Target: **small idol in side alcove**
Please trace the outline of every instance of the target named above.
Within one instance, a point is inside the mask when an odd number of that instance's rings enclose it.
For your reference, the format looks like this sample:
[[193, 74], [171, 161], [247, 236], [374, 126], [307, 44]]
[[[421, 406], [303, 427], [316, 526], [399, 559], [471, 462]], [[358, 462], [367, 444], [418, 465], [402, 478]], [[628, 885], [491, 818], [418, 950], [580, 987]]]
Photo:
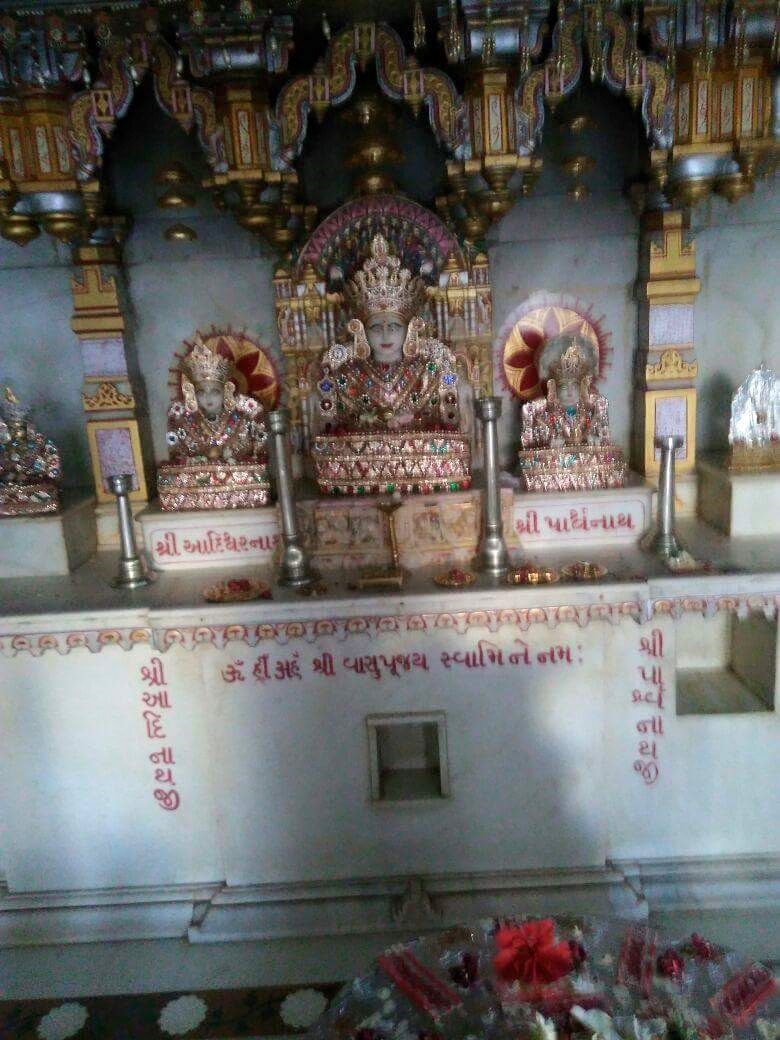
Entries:
[[61, 474], [60, 456], [56, 446], [33, 426], [30, 420], [30, 410], [21, 403], [10, 388], [6, 386], [0, 398], [0, 517], [33, 515], [57, 512], [60, 506], [58, 482]]
[[455, 355], [444, 343], [426, 334], [426, 322], [418, 315], [424, 304], [424, 285], [391, 254], [384, 236], [374, 236], [370, 256], [346, 287], [346, 298], [354, 315], [346, 326], [352, 342], [334, 344], [323, 355], [316, 407], [320, 434], [315, 437], [312, 452], [319, 489], [329, 494], [422, 493], [453, 491], [469, 488], [471, 476], [469, 437], [463, 432]]
[[780, 469], [780, 380], [771, 369], [761, 363], [739, 387], [732, 398], [729, 437], [728, 467], [733, 470]]
[[161, 507], [168, 510], [253, 508], [267, 505], [269, 500], [269, 483], [267, 477], [266, 433], [260, 404], [253, 398], [237, 393], [235, 383], [230, 378], [234, 367], [231, 359], [211, 349], [198, 337], [192, 350], [181, 362], [183, 400], [173, 402], [168, 413], [168, 439], [170, 462], [159, 465], [158, 486]]
[[611, 443], [607, 400], [592, 388], [598, 362], [594, 346], [584, 337], [566, 334], [553, 338], [543, 347], [537, 362], [540, 379], [546, 382], [546, 395], [523, 404], [519, 472], [528, 491], [564, 491], [622, 487], [626, 479], [626, 465], [621, 451]]

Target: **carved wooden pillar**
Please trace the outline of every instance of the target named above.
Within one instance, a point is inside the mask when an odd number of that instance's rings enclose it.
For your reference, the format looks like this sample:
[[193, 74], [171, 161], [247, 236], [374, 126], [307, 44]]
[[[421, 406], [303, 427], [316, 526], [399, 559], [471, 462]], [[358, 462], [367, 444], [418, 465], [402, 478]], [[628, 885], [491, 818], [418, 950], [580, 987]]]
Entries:
[[146, 469], [139, 425], [137, 400], [128, 363], [125, 338], [126, 327], [121, 296], [122, 274], [116, 245], [86, 245], [74, 249], [74, 271], [71, 281], [74, 309], [71, 325], [80, 342], [84, 376], [82, 399], [87, 422], [88, 441], [97, 497], [98, 544], [104, 546], [118, 543], [115, 502], [106, 482], [110, 476], [125, 473], [132, 474], [130, 498], [135, 511], [146, 506], [148, 499]]
[[696, 418], [698, 365], [695, 357], [694, 334], [694, 310], [701, 283], [696, 276], [696, 246], [689, 236], [687, 214], [678, 210], [648, 212], [642, 219], [638, 289], [639, 328], [635, 375], [633, 468], [651, 478], [658, 478], [660, 458], [654, 443], [655, 435], [678, 434], [683, 437], [683, 448], [677, 453], [678, 495], [683, 512], [695, 512]]

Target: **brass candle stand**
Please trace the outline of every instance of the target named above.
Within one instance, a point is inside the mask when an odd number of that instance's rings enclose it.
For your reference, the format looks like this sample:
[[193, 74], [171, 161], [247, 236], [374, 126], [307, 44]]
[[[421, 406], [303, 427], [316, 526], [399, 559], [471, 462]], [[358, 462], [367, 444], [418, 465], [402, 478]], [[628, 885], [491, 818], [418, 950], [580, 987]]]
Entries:
[[112, 587], [131, 589], [148, 586], [153, 580], [137, 550], [133, 518], [128, 497], [132, 483], [132, 476], [127, 474], [109, 476], [108, 482], [111, 492], [116, 496], [121, 549], [116, 577], [110, 582]]
[[654, 438], [654, 443], [661, 453], [656, 522], [653, 529], [642, 539], [641, 544], [643, 549], [667, 561], [680, 557], [685, 551], [676, 534], [675, 521], [675, 455], [684, 442], [680, 435], [666, 435]]
[[389, 545], [392, 563], [389, 569], [373, 568], [362, 573], [357, 581], [357, 587], [361, 590], [376, 588], [389, 588], [402, 589], [405, 581], [405, 573], [400, 564], [400, 555], [395, 521], [397, 511], [401, 508], [403, 503], [399, 496], [377, 501], [377, 510], [383, 518], [383, 524], [385, 539]]
[[294, 495], [289, 443], [290, 413], [288, 409], [281, 407], [269, 413], [268, 422], [274, 441], [274, 456], [276, 471], [276, 490], [282, 529], [282, 554], [277, 582], [281, 587], [298, 588], [309, 586], [315, 579], [300, 535]]

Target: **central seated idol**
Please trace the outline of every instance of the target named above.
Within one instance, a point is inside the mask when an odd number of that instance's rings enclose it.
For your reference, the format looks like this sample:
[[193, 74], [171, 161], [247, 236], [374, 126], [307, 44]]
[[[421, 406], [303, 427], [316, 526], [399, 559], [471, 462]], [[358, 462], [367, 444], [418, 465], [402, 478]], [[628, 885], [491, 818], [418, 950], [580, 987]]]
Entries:
[[313, 439], [312, 454], [319, 490], [328, 494], [434, 493], [468, 489], [471, 481], [470, 441], [462, 426], [455, 355], [443, 342], [426, 334], [426, 323], [419, 315], [425, 296], [425, 285], [390, 254], [384, 236], [376, 235], [371, 244], [371, 254], [344, 290], [353, 316], [346, 326], [351, 342], [334, 344], [323, 354], [317, 401], [319, 434]]

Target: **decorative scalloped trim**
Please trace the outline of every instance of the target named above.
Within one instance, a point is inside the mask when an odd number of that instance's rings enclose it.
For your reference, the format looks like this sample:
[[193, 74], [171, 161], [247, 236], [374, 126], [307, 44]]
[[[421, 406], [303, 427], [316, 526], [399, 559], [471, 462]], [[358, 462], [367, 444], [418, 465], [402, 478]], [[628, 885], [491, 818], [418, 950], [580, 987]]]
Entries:
[[533, 624], [547, 624], [551, 629], [562, 623], [576, 623], [582, 629], [592, 622], [603, 621], [617, 626], [626, 616], [644, 624], [656, 616], [679, 617], [686, 613], [699, 613], [709, 618], [723, 609], [743, 617], [752, 612], [763, 612], [768, 619], [775, 619], [780, 608], [780, 594], [762, 594], [689, 597], [603, 602], [581, 605], [565, 604], [542, 607], [494, 609], [453, 612], [363, 616], [242, 625], [238, 624], [155, 629], [149, 628], [108, 629], [54, 632], [30, 635], [0, 634], [0, 654], [9, 658], [25, 653], [37, 657], [51, 650], [62, 655], [83, 647], [95, 654], [107, 646], [121, 646], [125, 651], [139, 645], [153, 646], [162, 653], [176, 645], [191, 650], [202, 644], [221, 649], [236, 642], [252, 646], [270, 640], [282, 646], [300, 638], [312, 644], [320, 636], [334, 637], [342, 641], [356, 635], [376, 638], [388, 633], [423, 632], [427, 634], [440, 630], [453, 630], [462, 635], [475, 628], [496, 632], [504, 626], [512, 626], [526, 632]]

